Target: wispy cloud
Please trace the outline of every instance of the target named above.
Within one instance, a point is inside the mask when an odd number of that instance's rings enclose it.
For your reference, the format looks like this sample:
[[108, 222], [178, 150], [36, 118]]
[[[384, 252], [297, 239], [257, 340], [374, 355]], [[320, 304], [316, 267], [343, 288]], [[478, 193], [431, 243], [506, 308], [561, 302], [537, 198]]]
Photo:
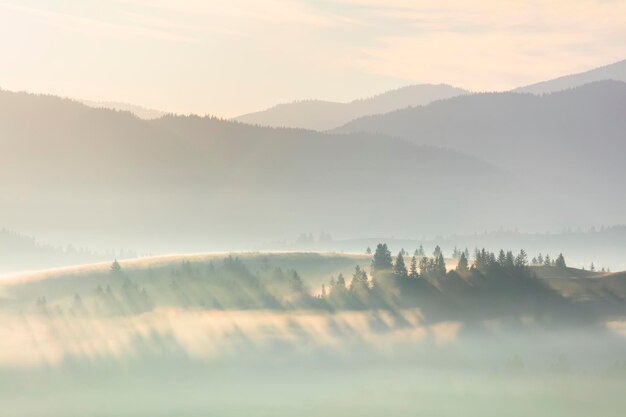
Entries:
[[583, 0], [555, 0], [550, 2], [509, 0], [479, 0], [470, 2], [459, 0], [447, 0], [435, 3], [424, 0], [334, 0], [335, 5], [358, 7], [361, 17], [369, 22], [372, 28], [369, 32], [370, 43], [352, 54], [349, 59], [356, 68], [369, 73], [419, 82], [449, 82], [476, 89], [504, 89], [528, 82], [584, 69], [625, 58], [623, 47], [626, 37], [626, 3], [617, 1]]
[[174, 33], [147, 27], [112, 22], [65, 13], [38, 8], [21, 6], [7, 3], [0, 3], [0, 7], [18, 12], [27, 14], [41, 18], [55, 24], [60, 24], [86, 32], [115, 37], [137, 37], [148, 38], [165, 41], [184, 43], [192, 43], [196, 41], [194, 38]]

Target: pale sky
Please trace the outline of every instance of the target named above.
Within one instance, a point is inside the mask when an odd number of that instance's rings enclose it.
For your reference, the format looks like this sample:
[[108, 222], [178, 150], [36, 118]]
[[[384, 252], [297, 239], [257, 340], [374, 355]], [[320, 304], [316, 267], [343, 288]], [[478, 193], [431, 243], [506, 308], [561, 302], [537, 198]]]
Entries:
[[232, 116], [265, 108], [277, 103], [310, 98], [346, 101], [409, 84], [446, 83], [477, 91], [506, 89], [626, 59], [626, 0], [560, 0], [538, 1], [512, 0], [301, 0], [0, 0], [0, 88], [53, 94], [97, 101], [120, 101], [168, 111]]

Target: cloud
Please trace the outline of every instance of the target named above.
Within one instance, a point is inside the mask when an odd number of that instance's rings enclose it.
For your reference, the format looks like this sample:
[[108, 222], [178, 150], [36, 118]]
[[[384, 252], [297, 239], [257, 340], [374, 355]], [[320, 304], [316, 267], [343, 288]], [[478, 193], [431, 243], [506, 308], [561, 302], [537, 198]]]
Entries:
[[370, 24], [370, 43], [351, 55], [349, 60], [355, 68], [368, 73], [417, 82], [447, 82], [478, 90], [506, 89], [522, 84], [589, 68], [623, 59], [623, 46], [626, 39], [626, 3], [586, 0], [539, 2], [540, 1], [482, 0], [470, 2], [455, 0], [442, 1], [434, 5], [430, 1], [376, 0], [336, 0], [336, 4], [359, 6], [361, 18]]
[[117, 23], [60, 12], [31, 7], [18, 6], [6, 3], [0, 3], [0, 7], [10, 10], [38, 17], [55, 24], [59, 24], [74, 29], [78, 29], [84, 32], [117, 37], [134, 37], [149, 38], [164, 41], [183, 43], [192, 43], [196, 41], [193, 38], [169, 32], [141, 26]]

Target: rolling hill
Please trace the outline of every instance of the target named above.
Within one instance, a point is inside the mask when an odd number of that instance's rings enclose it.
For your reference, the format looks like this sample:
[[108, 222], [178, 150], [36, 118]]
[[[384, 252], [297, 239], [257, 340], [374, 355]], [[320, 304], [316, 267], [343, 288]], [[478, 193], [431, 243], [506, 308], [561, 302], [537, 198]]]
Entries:
[[162, 111], [131, 104], [119, 102], [104, 102], [84, 100], [79, 100], [84, 104], [93, 108], [99, 108], [130, 112], [140, 119], [150, 120], [158, 118], [163, 116], [168, 113]]
[[478, 182], [483, 186], [474, 192], [480, 201], [505, 199], [498, 191], [512, 186], [513, 180], [505, 171], [461, 153], [434, 147], [412, 145], [406, 141], [371, 134], [333, 135], [295, 129], [262, 128], [213, 118], [167, 116], [151, 121], [140, 120], [127, 112], [90, 108], [77, 102], [54, 97], [2, 91], [0, 95], [0, 215], [6, 227], [37, 235], [44, 240], [61, 233], [64, 240], [93, 248], [126, 246], [149, 252], [248, 248], [254, 242], [296, 235], [305, 230], [325, 230], [337, 235], [401, 233], [408, 227], [430, 232], [453, 230], [471, 220], [488, 227], [494, 220], [483, 216], [488, 213], [498, 214], [494, 207], [465, 205], [465, 191]]
[[538, 94], [542, 94], [560, 91], [577, 87], [590, 83], [600, 81], [613, 80], [626, 82], [626, 59], [612, 64], [596, 68], [580, 73], [568, 75], [526, 86], [514, 89], [513, 92]]
[[384, 113], [411, 106], [425, 105], [431, 102], [469, 93], [462, 89], [443, 84], [436, 85], [424, 84], [407, 86], [368, 98], [355, 100], [347, 103], [343, 103], [315, 100], [307, 100], [284, 104], [280, 104], [269, 109], [236, 117], [234, 120], [249, 124], [279, 127], [290, 127], [317, 130], [328, 130], [342, 125], [354, 119], [368, 115]]
[[340, 133], [368, 132], [403, 138], [419, 145], [435, 145], [471, 154], [512, 172], [530, 191], [529, 198], [534, 198], [537, 205], [542, 206], [541, 217], [559, 209], [567, 220], [557, 226], [587, 226], [595, 224], [620, 224], [624, 220], [622, 214], [626, 206], [626, 195], [617, 192], [626, 177], [626, 169], [621, 158], [626, 149], [623, 133], [626, 129], [626, 83], [618, 81], [602, 81], [565, 91], [539, 96], [517, 93], [489, 93], [470, 95], [444, 100], [425, 106], [405, 109], [381, 115], [367, 117], [356, 120], [334, 131]]

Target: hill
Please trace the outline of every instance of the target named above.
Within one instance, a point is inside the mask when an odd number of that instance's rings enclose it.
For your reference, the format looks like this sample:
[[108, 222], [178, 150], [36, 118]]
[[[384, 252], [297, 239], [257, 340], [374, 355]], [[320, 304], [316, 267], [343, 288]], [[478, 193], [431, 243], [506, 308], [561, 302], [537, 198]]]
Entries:
[[[377, 236], [383, 230], [399, 233], [408, 227], [450, 230], [470, 219], [479, 224], [493, 221], [482, 217], [486, 208], [464, 206], [464, 191], [476, 183], [484, 184], [476, 195], [498, 197], [494, 192], [512, 184], [511, 176], [476, 158], [441, 148], [414, 145], [405, 141], [371, 134], [333, 135], [295, 129], [262, 128], [213, 118], [170, 116], [148, 121], [138, 119], [130, 113], [90, 108], [72, 100], [3, 91], [0, 95], [0, 215], [7, 228], [31, 231], [43, 237], [62, 229], [65, 241], [81, 242], [91, 247], [132, 247], [147, 252], [218, 250], [255, 247], [251, 242], [282, 238], [312, 229], [351, 235], [359, 231]], [[418, 204], [428, 195], [429, 204]]]
[[523, 189], [542, 209], [531, 209], [528, 216], [549, 217], [556, 209], [562, 213], [561, 221], [555, 219], [552, 227], [585, 226], [596, 224], [619, 224], [623, 222], [621, 214], [626, 207], [626, 196], [615, 192], [626, 177], [626, 168], [621, 160], [626, 148], [623, 136], [626, 126], [623, 110], [626, 106], [626, 83], [617, 81], [602, 81], [565, 91], [540, 96], [516, 93], [489, 93], [461, 96], [419, 107], [405, 109], [381, 115], [367, 117], [356, 120], [333, 132], [340, 133], [369, 132], [403, 138], [420, 145], [435, 145], [471, 154], [510, 171], [528, 188]]
[[158, 118], [163, 116], [167, 113], [161, 111], [127, 103], [117, 102], [101, 102], [97, 101], [81, 100], [82, 103], [90, 107], [95, 108], [111, 109], [113, 110], [129, 112], [141, 119], [149, 120]]
[[269, 109], [236, 117], [234, 120], [249, 124], [279, 127], [290, 127], [317, 130], [326, 130], [338, 127], [354, 119], [368, 115], [384, 113], [411, 106], [425, 105], [431, 102], [468, 93], [465, 90], [443, 84], [436, 85], [426, 84], [408, 86], [367, 98], [344, 103], [315, 100], [307, 100], [284, 104], [280, 104]]
[[[318, 298], [309, 298], [322, 292], [322, 285], [326, 285], [326, 296], [332, 287], [332, 280], [342, 273], [350, 289], [355, 265], [370, 272], [372, 255], [305, 252], [246, 252], [173, 255], [122, 261], [118, 271], [108, 262], [17, 275], [0, 281], [0, 309], [35, 311], [43, 296], [48, 307], [76, 308], [75, 301], [78, 296], [83, 303], [98, 301], [100, 291], [109, 291], [118, 296], [118, 302], [127, 303], [125, 315], [136, 306], [141, 310], [175, 306], [183, 308], [200, 307], [211, 309], [285, 308], [326, 309]], [[379, 275], [374, 288], [377, 293], [375, 298], [365, 297], [354, 290], [353, 296], [362, 297], [360, 302], [355, 304], [336, 295], [328, 300], [334, 308], [345, 309], [419, 307], [433, 319], [487, 317], [505, 317], [513, 313], [505, 303], [522, 302], [518, 307], [536, 308], [522, 300], [530, 296], [541, 302], [559, 303], [557, 296], [579, 304], [583, 315], [586, 308], [593, 308], [601, 317], [618, 312], [623, 315], [626, 299], [626, 273], [602, 273], [550, 266], [531, 266], [525, 276], [522, 270], [497, 266], [474, 272], [452, 272], [442, 276], [422, 272], [419, 278], [393, 283]], [[456, 261], [449, 259], [448, 270], [454, 269]], [[480, 299], [483, 307], [470, 306]], [[150, 303], [145, 304], [140, 297], [149, 297]], [[545, 307], [554, 308], [558, 306], [549, 304]]]
[[615, 63], [580, 73], [568, 75], [526, 86], [517, 88], [513, 90], [514, 92], [538, 94], [543, 94], [560, 91], [577, 87], [593, 82], [609, 80], [613, 80], [626, 82], [626, 59]]

